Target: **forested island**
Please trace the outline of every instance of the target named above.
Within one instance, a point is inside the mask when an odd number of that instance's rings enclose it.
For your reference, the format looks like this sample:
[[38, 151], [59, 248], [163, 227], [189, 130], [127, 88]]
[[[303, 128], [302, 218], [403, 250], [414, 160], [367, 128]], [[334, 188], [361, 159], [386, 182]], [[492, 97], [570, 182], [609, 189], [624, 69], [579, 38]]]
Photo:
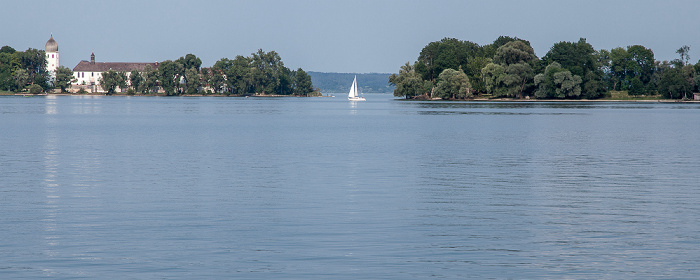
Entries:
[[[238, 55], [234, 59], [222, 58], [209, 68], [201, 67], [201, 59], [192, 53], [174, 60], [167, 60], [159, 63], [157, 68], [148, 68], [143, 71], [133, 71], [129, 72], [109, 70], [101, 73], [99, 81], [107, 95], [118, 94], [167, 95], [214, 95], [237, 96], [262, 95], [301, 96], [320, 96], [319, 90], [314, 88], [310, 77], [303, 69], [291, 70], [285, 66], [279, 54], [274, 51], [266, 52], [261, 49], [249, 56]], [[65, 92], [75, 81], [72, 70], [62, 66], [56, 70], [55, 79], [51, 79], [46, 66], [45, 51], [31, 48], [23, 52], [5, 45], [0, 50], [0, 91], [11, 92], [23, 92], [36, 94], [56, 89]], [[87, 94], [86, 90], [77, 93]]]
[[395, 86], [394, 96], [410, 99], [468, 99], [477, 98], [540, 99], [598, 99], [622, 96], [631, 98], [656, 99], [692, 99], [700, 83], [700, 60], [693, 66], [688, 55], [690, 47], [682, 46], [676, 51], [680, 58], [669, 61], [656, 61], [652, 50], [640, 45], [615, 48], [611, 50], [596, 50], [583, 37], [577, 42], [559, 42], [554, 44], [544, 57], [538, 59], [528, 41], [514, 37], [501, 36], [492, 43], [482, 46], [472, 42], [449, 38], [430, 43], [423, 48], [415, 62], [401, 66], [398, 74], [392, 74], [389, 78], [389, 83]]

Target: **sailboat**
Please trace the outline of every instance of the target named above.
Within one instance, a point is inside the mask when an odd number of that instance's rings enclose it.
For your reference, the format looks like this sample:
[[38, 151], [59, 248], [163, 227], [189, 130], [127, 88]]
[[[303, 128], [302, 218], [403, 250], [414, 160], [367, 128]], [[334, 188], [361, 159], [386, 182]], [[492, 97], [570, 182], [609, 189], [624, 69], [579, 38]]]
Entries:
[[365, 101], [365, 98], [358, 96], [358, 88], [356, 78], [356, 74], [348, 95], [348, 100], [353, 101]]

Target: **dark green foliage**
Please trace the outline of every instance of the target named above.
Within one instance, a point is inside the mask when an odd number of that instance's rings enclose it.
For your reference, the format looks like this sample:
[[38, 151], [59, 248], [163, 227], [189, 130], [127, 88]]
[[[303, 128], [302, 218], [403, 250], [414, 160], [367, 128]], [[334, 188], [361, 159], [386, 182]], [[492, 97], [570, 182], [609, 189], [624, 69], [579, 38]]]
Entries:
[[579, 98], [581, 94], [581, 86], [582, 80], [580, 76], [574, 75], [568, 70], [564, 68], [557, 62], [553, 62], [546, 67], [544, 73], [535, 76], [534, 81], [537, 88], [534, 95], [538, 98], [554, 99], [564, 99]]
[[33, 84], [27, 87], [28, 91], [31, 94], [39, 94], [43, 92], [43, 88], [40, 86], [36, 84]]
[[261, 49], [249, 57], [238, 56], [233, 60], [223, 58], [215, 63], [211, 69], [211, 73], [209, 77], [210, 83], [215, 92], [219, 93], [239, 95], [264, 94], [285, 95], [290, 95], [294, 93], [294, 83], [293, 72], [284, 66], [280, 56], [275, 51], [265, 52]]
[[313, 94], [314, 90], [311, 78], [302, 68], [298, 68], [294, 73], [294, 93], [298, 95], [307, 96]]
[[123, 83], [123, 79], [122, 75], [118, 72], [113, 70], [108, 70], [110, 71], [102, 72], [100, 80], [100, 85], [103, 89], [107, 91], [106, 95], [110, 95], [115, 93], [118, 86]]
[[583, 86], [581, 94], [576, 96], [587, 98], [597, 98], [602, 97], [605, 91], [601, 84], [603, 73], [602, 69], [604, 65], [600, 59], [600, 53], [595, 51], [595, 49], [587, 42], [585, 38], [581, 38], [578, 42], [561, 42], [554, 44], [547, 54], [541, 59], [541, 66], [550, 65], [555, 62], [559, 64], [564, 69], [568, 70], [573, 77], [578, 76]]
[[414, 97], [428, 94], [431, 90], [432, 82], [423, 80], [420, 74], [416, 72], [415, 66], [407, 62], [400, 70], [398, 75], [392, 74], [389, 78], [389, 83], [395, 86], [394, 96], [399, 97], [404, 97], [408, 99]]
[[131, 89], [133, 89], [134, 93], [139, 91], [142, 87], [142, 86], [144, 79], [142, 75], [139, 71], [135, 70], [134, 70], [130, 73], [129, 77], [130, 85]]
[[56, 73], [56, 77], [54, 82], [54, 86], [61, 89], [61, 92], [66, 92], [66, 88], [70, 87], [71, 83], [75, 82], [77, 79], [74, 78], [72, 70], [68, 68], [63, 66], [59, 66], [57, 69]]
[[13, 91], [18, 91], [25, 90], [28, 86], [36, 84], [42, 88], [42, 91], [50, 88], [49, 83], [49, 74], [46, 69], [45, 51], [30, 48], [23, 52], [16, 51], [13, 47], [5, 46], [0, 49], [0, 90]]
[[660, 94], [666, 98], [675, 99], [687, 98], [690, 90], [690, 85], [683, 76], [681, 70], [675, 67], [670, 67], [662, 70], [663, 72], [660, 79], [658, 88]]
[[538, 61], [533, 49], [526, 42], [518, 40], [513, 40], [498, 48], [493, 58], [493, 62], [486, 65], [482, 70], [482, 78], [487, 93], [495, 97], [515, 97], [522, 98], [524, 93], [531, 87], [534, 74], [533, 66]]
[[179, 94], [180, 80], [181, 74], [184, 70], [184, 66], [178, 62], [169, 60], [161, 62], [158, 68], [158, 80], [166, 95], [174, 95]]
[[630, 86], [629, 91], [628, 90], [629, 95], [640, 95], [644, 94], [644, 90], [645, 90], [644, 84], [639, 77], [636, 77], [632, 78]]
[[439, 80], [432, 97], [446, 99], [463, 99], [472, 96], [471, 89], [471, 85], [466, 74], [460, 70], [446, 69], [439, 75]]

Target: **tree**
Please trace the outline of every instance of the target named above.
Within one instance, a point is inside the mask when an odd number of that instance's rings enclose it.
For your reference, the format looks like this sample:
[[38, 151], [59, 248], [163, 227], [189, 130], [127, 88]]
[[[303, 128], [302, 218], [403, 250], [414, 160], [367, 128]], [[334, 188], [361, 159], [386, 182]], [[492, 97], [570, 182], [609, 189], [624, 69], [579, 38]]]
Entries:
[[619, 47], [613, 49], [610, 51], [611, 75], [611, 80], [613, 84], [612, 90], [622, 90], [627, 88], [627, 86], [622, 84], [626, 81], [626, 70], [628, 62], [627, 63], [628, 58], [627, 51], [624, 49]]
[[687, 98], [687, 91], [690, 87], [685, 79], [684, 79], [680, 69], [674, 67], [670, 67], [662, 70], [663, 71], [661, 75], [658, 88], [659, 88], [659, 94], [666, 98], [674, 99]]
[[0, 90], [4, 90], [9, 91], [15, 89], [17, 89], [17, 85], [14, 74], [14, 70], [19, 69], [19, 61], [17, 53], [12, 47], [5, 46], [0, 49]]
[[200, 70], [200, 67], [202, 63], [201, 59], [196, 56], [196, 55], [192, 54], [188, 54], [183, 57], [181, 57], [175, 62], [181, 63], [179, 64], [183, 65], [183, 69], [187, 69], [194, 68], [198, 71]]
[[449, 69], [445, 69], [439, 76], [439, 80], [435, 89], [433, 97], [436, 97], [444, 99], [448, 98], [452, 99], [456, 99], [458, 98], [463, 99], [472, 96], [471, 89], [471, 85], [467, 76], [463, 71], [459, 70]]
[[300, 95], [307, 96], [314, 92], [311, 77], [301, 68], [299, 68], [295, 71], [294, 76], [295, 83], [294, 90], [294, 94]]
[[282, 70], [283, 70], [284, 66], [278, 53], [274, 51], [264, 52], [261, 48], [257, 52], [252, 54], [252, 59], [250, 62], [251, 68], [252, 83], [255, 93], [259, 93], [263, 94], [276, 92], [275, 93], [280, 94], [280, 92], [275, 90], [280, 88], [280, 84], [279, 75]]
[[191, 67], [185, 71], [186, 89], [186, 93], [189, 94], [197, 94], [201, 85], [200, 78], [200, 74], [198, 70], [194, 67]]
[[4, 47], [0, 48], [0, 53], [7, 53], [12, 54], [16, 52], [17, 51], [13, 48], [9, 46], [2, 46]]
[[569, 71], [563, 68], [556, 61], [547, 66], [544, 73], [536, 75], [534, 79], [535, 84], [538, 88], [535, 93], [536, 98], [556, 98], [560, 99], [569, 98], [578, 98], [581, 94], [581, 86], [582, 80], [580, 76], [574, 75]]
[[498, 64], [507, 65], [523, 63], [533, 63], [537, 58], [534, 53], [534, 49], [523, 41], [515, 40], [508, 43], [498, 48], [493, 58], [493, 62]]
[[45, 51], [30, 48], [25, 51], [19, 54], [20, 66], [21, 67], [26, 70], [29, 76], [31, 84], [36, 84], [42, 87], [44, 90], [49, 89], [49, 74], [46, 69], [46, 64]]
[[495, 97], [498, 97], [507, 95], [506, 88], [503, 84], [502, 78], [505, 74], [505, 68], [499, 64], [493, 63], [488, 63], [482, 70], [482, 80], [483, 78], [485, 88], [487, 93]]
[[487, 92], [495, 97], [515, 97], [522, 98], [524, 92], [531, 83], [534, 76], [534, 71], [532, 65], [537, 62], [537, 58], [532, 47], [524, 41], [516, 40], [507, 43], [497, 49], [492, 62], [482, 69], [482, 75]]
[[180, 85], [180, 81], [182, 69], [183, 68], [182, 64], [169, 60], [161, 62], [158, 68], [158, 79], [166, 95], [177, 95]]
[[689, 64], [690, 56], [689, 58], [689, 53], [690, 47], [686, 45], [684, 45], [676, 51], [680, 56], [680, 65], [683, 66]]
[[144, 69], [143, 73], [142, 74], [143, 78], [143, 82], [142, 93], [146, 93], [157, 92], [158, 83], [158, 79], [159, 73], [157, 69], [152, 69], [150, 65], [147, 65]]
[[628, 93], [631, 95], [641, 95], [645, 92], [644, 91], [645, 88], [643, 83], [639, 77], [635, 77], [631, 79], [630, 87]]
[[603, 75], [598, 62], [597, 51], [587, 42], [585, 38], [580, 38], [578, 42], [562, 42], [556, 43], [542, 59], [542, 65], [550, 65], [555, 61], [564, 69], [570, 71], [571, 77], [578, 76], [582, 81], [584, 92], [581, 93], [582, 96], [588, 98], [597, 98], [602, 96], [605, 90], [600, 83]]
[[25, 69], [21, 68], [16, 70], [13, 76], [16, 86], [16, 88], [21, 90], [22, 89], [26, 88], [30, 83], [30, 77], [29, 73]]
[[113, 70], [103, 72], [99, 81], [101, 87], [105, 90], [107, 95], [111, 95], [115, 93], [117, 87], [124, 82], [122, 76], [117, 71]]
[[117, 81], [117, 86], [119, 87], [120, 91], [120, 92], [124, 92], [126, 90], [127, 86], [129, 80], [127, 75], [125, 71], [118, 71], [117, 74], [119, 76]]
[[394, 91], [394, 96], [399, 97], [404, 97], [407, 99], [428, 93], [431, 89], [432, 85], [431, 81], [424, 81], [420, 74], [416, 73], [415, 66], [407, 62], [405, 65], [400, 68], [398, 75], [392, 74], [389, 78], [389, 84], [393, 85], [396, 87]]
[[71, 83], [73, 83], [77, 81], [77, 79], [73, 76], [73, 72], [72, 70], [68, 68], [63, 66], [59, 66], [56, 71], [56, 75], [55, 79], [54, 84], [56, 87], [61, 89], [61, 92], [66, 92], [66, 88], [70, 87]]
[[37, 84], [33, 84], [28, 87], [29, 94], [39, 94], [43, 92], [43, 88]]
[[131, 88], [136, 92], [138, 92], [142, 87], [142, 86], [144, 79], [142, 75], [139, 71], [135, 70], [132, 70], [129, 75], [129, 79]]

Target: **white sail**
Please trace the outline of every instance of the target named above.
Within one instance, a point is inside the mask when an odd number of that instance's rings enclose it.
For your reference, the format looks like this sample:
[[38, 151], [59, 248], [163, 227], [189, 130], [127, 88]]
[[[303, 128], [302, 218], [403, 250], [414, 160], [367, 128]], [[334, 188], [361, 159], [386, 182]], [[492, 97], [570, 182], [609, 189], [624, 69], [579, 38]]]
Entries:
[[356, 75], [351, 86], [348, 96], [348, 99], [352, 101], [362, 101], [366, 100], [362, 97], [359, 97], [358, 94], [358, 88], [356, 79]]
[[358, 96], [357, 93], [357, 88], [356, 75], [354, 79], [348, 95], [348, 98], [354, 98]]

